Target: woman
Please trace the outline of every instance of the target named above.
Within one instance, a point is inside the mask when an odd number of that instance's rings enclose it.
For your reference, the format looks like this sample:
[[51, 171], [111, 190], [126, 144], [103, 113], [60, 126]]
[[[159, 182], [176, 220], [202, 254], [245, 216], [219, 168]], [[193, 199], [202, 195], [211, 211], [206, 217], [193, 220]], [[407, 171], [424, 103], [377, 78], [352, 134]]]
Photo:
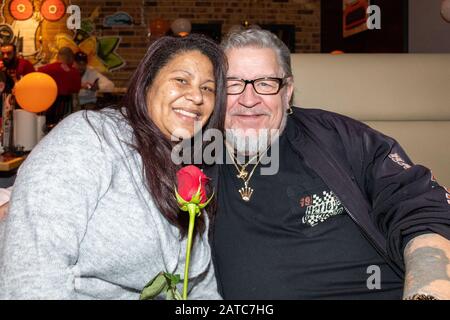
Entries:
[[[171, 160], [172, 135], [190, 138], [194, 135], [194, 121], [200, 121], [203, 127], [223, 129], [225, 101], [225, 59], [217, 44], [203, 37], [194, 35], [184, 38], [164, 37], [152, 44], [131, 79], [130, 86], [121, 108], [76, 113], [66, 118], [37, 145], [20, 169], [11, 199], [9, 213], [0, 228], [0, 299], [22, 298], [69, 299], [138, 299], [141, 289], [160, 271], [183, 275], [186, 241], [185, 236], [188, 224], [187, 215], [179, 210], [174, 197], [175, 174], [178, 168]], [[202, 215], [199, 222], [190, 265], [190, 299], [209, 299], [220, 298], [217, 292], [207, 237], [208, 218]]]

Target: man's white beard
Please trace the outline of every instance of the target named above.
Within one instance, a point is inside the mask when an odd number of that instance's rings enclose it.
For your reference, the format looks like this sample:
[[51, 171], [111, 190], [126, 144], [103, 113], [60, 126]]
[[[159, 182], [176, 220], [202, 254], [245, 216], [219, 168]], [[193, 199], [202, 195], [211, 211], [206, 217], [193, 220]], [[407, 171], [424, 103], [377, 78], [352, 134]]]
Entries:
[[241, 129], [226, 129], [226, 140], [231, 149], [236, 151], [237, 155], [248, 156], [252, 156], [264, 151], [268, 145], [268, 134], [261, 129], [259, 132], [255, 130], [249, 129], [245, 131]]
[[285, 129], [287, 121], [287, 115], [286, 111], [283, 115], [279, 129], [247, 129], [243, 128], [235, 129], [234, 128], [226, 129], [226, 142], [238, 155], [245, 156], [252, 156], [264, 153], [271, 144], [275, 142]]

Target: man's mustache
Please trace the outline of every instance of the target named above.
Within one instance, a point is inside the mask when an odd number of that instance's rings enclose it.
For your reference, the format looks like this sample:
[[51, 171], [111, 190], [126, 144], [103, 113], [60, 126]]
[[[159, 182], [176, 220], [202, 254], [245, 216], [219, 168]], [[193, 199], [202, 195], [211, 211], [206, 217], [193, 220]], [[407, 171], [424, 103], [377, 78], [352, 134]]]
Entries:
[[242, 109], [234, 109], [228, 112], [228, 115], [233, 116], [254, 116], [265, 115], [270, 116], [271, 114], [270, 112], [266, 110], [258, 109], [250, 108], [252, 109], [244, 108]]

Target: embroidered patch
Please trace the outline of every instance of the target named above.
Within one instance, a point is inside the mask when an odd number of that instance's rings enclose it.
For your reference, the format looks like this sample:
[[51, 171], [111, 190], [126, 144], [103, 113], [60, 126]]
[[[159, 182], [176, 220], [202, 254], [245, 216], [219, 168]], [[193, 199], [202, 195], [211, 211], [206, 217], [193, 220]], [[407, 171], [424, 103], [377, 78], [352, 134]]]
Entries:
[[411, 168], [411, 165], [407, 164], [401, 157], [398, 153], [392, 153], [394, 154], [389, 154], [389, 156], [388, 156], [391, 160], [399, 165], [405, 169], [407, 169]]
[[299, 202], [301, 208], [309, 206], [312, 204], [312, 196], [308, 196], [310, 195], [303, 197], [302, 197]]
[[323, 191], [322, 196], [315, 194], [311, 196], [304, 197], [300, 199], [300, 207], [306, 207], [306, 211], [301, 223], [310, 225], [312, 227], [334, 216], [341, 214], [344, 210], [340, 200], [337, 197], [332, 191]]

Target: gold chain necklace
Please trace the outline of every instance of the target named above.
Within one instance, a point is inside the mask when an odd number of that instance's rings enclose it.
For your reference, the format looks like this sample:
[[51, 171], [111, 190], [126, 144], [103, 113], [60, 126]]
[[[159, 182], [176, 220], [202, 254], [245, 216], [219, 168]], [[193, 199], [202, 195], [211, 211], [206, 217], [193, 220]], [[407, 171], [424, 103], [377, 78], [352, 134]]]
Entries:
[[258, 154], [249, 161], [249, 162], [239, 169], [237, 162], [228, 147], [226, 147], [227, 150], [236, 169], [238, 171], [237, 178], [242, 179], [244, 182], [244, 187], [240, 188], [239, 192], [243, 201], [249, 202], [254, 191], [255, 190], [248, 185], [251, 178], [257, 166], [258, 166], [267, 150], [269, 149], [270, 145], [269, 146], [260, 156], [259, 159], [251, 171], [250, 174], [245, 170], [246, 166], [258, 156]]
[[[252, 161], [258, 157], [258, 154], [251, 158], [248, 162], [243, 164], [242, 166], [238, 164], [238, 161], [234, 154], [229, 151], [227, 147], [227, 150], [229, 154], [232, 159], [234, 165], [238, 172], [239, 173], [235, 176], [239, 179], [243, 179], [245, 181], [249, 174], [246, 168]], [[240, 168], [237, 167], [239, 166]]]

